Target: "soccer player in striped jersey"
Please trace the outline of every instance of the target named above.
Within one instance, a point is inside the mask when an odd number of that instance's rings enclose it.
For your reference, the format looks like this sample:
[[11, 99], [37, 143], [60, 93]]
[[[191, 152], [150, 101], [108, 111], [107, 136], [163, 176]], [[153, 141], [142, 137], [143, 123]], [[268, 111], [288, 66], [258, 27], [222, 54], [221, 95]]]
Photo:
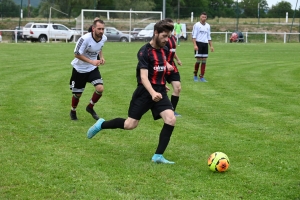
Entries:
[[200, 16], [200, 22], [195, 23], [193, 27], [192, 34], [192, 38], [194, 47], [196, 62], [194, 66], [194, 81], [198, 81], [198, 76], [197, 78], [198, 70], [201, 62], [201, 68], [199, 77], [201, 82], [207, 82], [205, 78], [204, 77], [206, 66], [206, 61], [208, 57], [208, 44], [209, 44], [211, 52], [215, 51], [214, 50], [211, 39], [210, 25], [206, 22], [207, 16], [206, 12], [202, 12]]
[[163, 154], [169, 143], [176, 121], [172, 105], [167, 95], [166, 86], [166, 81], [165, 77], [168, 69], [174, 68], [167, 62], [166, 58], [168, 54], [168, 48], [165, 46], [174, 27], [173, 25], [163, 20], [161, 20], [154, 25], [154, 34], [150, 42], [141, 47], [137, 54], [138, 62], [136, 70], [137, 83], [137, 87], [132, 96], [128, 111], [128, 115], [127, 119], [123, 118], [117, 118], [106, 121], [101, 118], [88, 130], [87, 135], [89, 139], [95, 136], [100, 131], [103, 129], [114, 129], [118, 128], [120, 129], [131, 130], [137, 127], [141, 118], [148, 110], [152, 110], [152, 115], [154, 120], [162, 118], [164, 123], [160, 133], [158, 145], [155, 153], [152, 158], [152, 162], [157, 163], [174, 164], [174, 162], [168, 160], [163, 157]]
[[[175, 117], [182, 116], [176, 112], [175, 112], [179, 99], [179, 97], [181, 89], [180, 75], [177, 67], [174, 61], [174, 58], [177, 62], [177, 64], [181, 66], [182, 64], [179, 58], [176, 53], [176, 38], [174, 35], [170, 34], [170, 36], [166, 45], [169, 49], [169, 53], [167, 56], [167, 62], [169, 63], [173, 66], [174, 70], [170, 71], [167, 72], [166, 81], [170, 84], [171, 84], [173, 88], [173, 92], [171, 96], [171, 102], [173, 106]], [[174, 25], [173, 19], [167, 18], [164, 20], [173, 25]]]
[[[95, 91], [92, 96], [89, 103], [86, 108], [86, 111], [91, 114], [94, 119], [98, 120], [99, 118], [93, 108], [95, 104], [101, 98], [103, 90], [103, 81], [99, 70], [99, 66], [105, 64], [105, 60], [103, 54], [102, 48], [104, 47], [104, 43], [107, 41], [107, 37], [103, 34], [104, 32], [105, 23], [100, 19], [94, 21], [93, 26], [93, 32], [85, 34], [79, 38], [76, 44], [74, 51], [75, 57], [71, 63], [73, 67], [72, 75], [70, 79], [70, 88], [73, 94], [72, 99], [70, 116], [72, 121], [77, 119], [76, 109], [80, 98], [85, 88], [87, 82], [91, 83], [95, 87]], [[99, 54], [100, 59], [98, 61], [97, 56]]]

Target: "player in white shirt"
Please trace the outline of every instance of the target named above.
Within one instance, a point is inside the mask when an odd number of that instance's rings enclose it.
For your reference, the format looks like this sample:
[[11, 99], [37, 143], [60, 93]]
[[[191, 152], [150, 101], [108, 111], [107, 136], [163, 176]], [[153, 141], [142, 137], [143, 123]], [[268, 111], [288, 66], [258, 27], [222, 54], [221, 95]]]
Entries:
[[[91, 114], [94, 119], [98, 120], [99, 118], [93, 108], [95, 104], [101, 98], [103, 90], [103, 82], [98, 66], [105, 64], [105, 60], [103, 56], [102, 48], [107, 40], [107, 38], [104, 34], [105, 23], [100, 19], [94, 21], [93, 26], [93, 32], [86, 34], [79, 38], [76, 44], [74, 51], [75, 57], [71, 63], [73, 67], [72, 75], [70, 79], [70, 88], [72, 91], [72, 105], [70, 114], [71, 120], [77, 120], [76, 109], [80, 98], [85, 88], [87, 82], [91, 83], [95, 87], [95, 91], [92, 96], [90, 102], [86, 108], [86, 111]], [[99, 55], [99, 60], [97, 59], [97, 55]]]
[[201, 70], [199, 75], [201, 83], [202, 82], [207, 82], [204, 78], [205, 70], [206, 66], [206, 62], [208, 55], [208, 44], [209, 44], [211, 52], [215, 51], [214, 50], [212, 43], [210, 33], [211, 35], [210, 29], [210, 25], [206, 22], [207, 16], [206, 12], [202, 12], [200, 16], [200, 22], [195, 23], [193, 27], [192, 34], [192, 39], [194, 47], [195, 53], [196, 62], [194, 68], [194, 81], [198, 81], [198, 76], [197, 78], [198, 70], [201, 62]]

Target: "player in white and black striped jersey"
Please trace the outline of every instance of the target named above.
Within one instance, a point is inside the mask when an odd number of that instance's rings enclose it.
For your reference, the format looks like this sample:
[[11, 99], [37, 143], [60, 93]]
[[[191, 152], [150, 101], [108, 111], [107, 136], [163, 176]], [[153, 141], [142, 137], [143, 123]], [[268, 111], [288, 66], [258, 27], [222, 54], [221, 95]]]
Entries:
[[[70, 114], [71, 120], [77, 120], [76, 109], [80, 98], [85, 88], [87, 82], [91, 83], [95, 87], [95, 91], [92, 96], [90, 102], [86, 108], [86, 111], [90, 113], [94, 119], [98, 120], [99, 118], [93, 108], [95, 104], [101, 98], [103, 90], [103, 82], [98, 66], [105, 64], [105, 61], [102, 50], [105, 42], [107, 41], [107, 37], [104, 34], [105, 23], [100, 19], [94, 21], [93, 26], [93, 32], [85, 34], [79, 38], [76, 44], [74, 51], [75, 57], [71, 63], [73, 67], [72, 75], [70, 79], [70, 88], [73, 94], [72, 99], [72, 105]], [[98, 61], [97, 56], [99, 54], [100, 59]]]

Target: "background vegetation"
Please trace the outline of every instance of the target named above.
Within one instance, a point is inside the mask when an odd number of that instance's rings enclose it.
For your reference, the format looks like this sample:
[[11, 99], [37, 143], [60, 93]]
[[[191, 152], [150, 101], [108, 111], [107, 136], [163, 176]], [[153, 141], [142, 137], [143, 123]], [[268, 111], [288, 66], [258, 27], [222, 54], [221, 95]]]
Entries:
[[[291, 17], [293, 15], [294, 9], [289, 2], [283, 1], [278, 2], [277, 4], [271, 7], [267, 4], [266, 0], [240, 0], [238, 4], [236, 0], [166, 0], [166, 17], [177, 18], [185, 18], [190, 17], [192, 11], [196, 17], [203, 11], [207, 12], [209, 17], [215, 18], [216, 17], [240, 17], [249, 18], [257, 17], [259, 12], [260, 17], [263, 18], [267, 17], [270, 18], [285, 17], [287, 11]], [[69, 14], [71, 18], [77, 17], [80, 13], [81, 9], [115, 10], [139, 10], [162, 11], [163, 5], [163, 0], [121, 0], [123, 1], [115, 0], [87, 0], [83, 1], [79, 0], [40, 0], [37, 7], [29, 7], [27, 0], [23, 0], [22, 8], [24, 9], [24, 16], [31, 17], [45, 17], [49, 16], [49, 10], [50, 6]], [[16, 1], [10, 0], [0, 0], [0, 11], [2, 17], [19, 17], [20, 5], [20, 0], [16, 5]], [[53, 17], [65, 17], [63, 13], [53, 13]], [[296, 18], [300, 16], [300, 7], [299, 4], [295, 14]], [[258, 2], [259, 4], [259, 10], [258, 7]]]
[[[293, 200], [300, 199], [299, 151], [300, 133], [299, 78], [300, 74], [299, 61], [300, 44], [235, 44], [214, 43], [215, 52], [209, 54], [206, 76], [208, 83], [193, 82], [193, 67], [195, 61], [191, 43], [183, 43], [176, 50], [183, 64], [180, 68], [182, 83], [182, 91], [177, 110], [183, 117], [177, 118], [176, 127], [169, 146], [165, 154], [166, 158], [176, 161], [175, 166], [151, 164], [150, 159], [155, 150], [162, 121], [154, 121], [148, 112], [142, 119], [138, 128], [132, 131], [117, 130], [105, 130], [91, 140], [86, 139], [86, 131], [95, 122], [85, 110], [94, 88], [88, 84], [78, 107], [78, 121], [74, 122], [69, 119], [71, 96], [68, 82], [71, 74], [74, 44], [56, 43], [39, 43], [1, 44], [0, 115], [0, 199], [165, 199], [212, 199], [221, 198], [227, 200], [237, 199], [264, 200]], [[104, 53], [107, 63], [100, 67], [105, 86], [104, 95], [95, 108], [102, 118], [127, 117], [127, 110], [131, 95], [136, 86], [135, 78], [136, 54], [143, 43], [106, 43]], [[212, 173], [207, 166], [207, 157], [214, 151], [224, 151], [229, 157], [232, 164], [226, 173]]]

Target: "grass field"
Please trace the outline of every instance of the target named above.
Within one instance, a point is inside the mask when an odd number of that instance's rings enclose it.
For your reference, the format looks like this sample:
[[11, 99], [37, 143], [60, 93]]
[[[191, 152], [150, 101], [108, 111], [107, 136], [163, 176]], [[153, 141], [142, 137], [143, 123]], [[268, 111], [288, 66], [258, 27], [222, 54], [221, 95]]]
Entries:
[[[89, 84], [80, 101], [77, 111], [79, 120], [75, 122], [70, 120], [71, 94], [69, 87], [74, 44], [57, 43], [43, 44], [0, 44], [0, 159], [1, 163], [0, 184], [0, 199], [174, 199], [238, 199], [265, 200], [300, 199], [300, 176], [299, 172], [300, 132], [300, 89], [299, 44], [234, 44], [214, 43], [215, 52], [209, 54], [206, 75], [207, 83], [192, 82], [194, 62], [192, 44], [183, 42], [176, 52], [184, 64], [180, 68], [182, 83], [182, 91], [177, 110], [182, 116], [177, 118], [176, 127], [164, 157], [176, 162], [176, 165], [159, 165], [149, 162], [157, 146], [159, 134], [163, 121], [153, 121], [150, 111], [145, 115], [136, 129], [131, 131], [116, 130], [105, 130], [91, 140], [86, 139], [86, 131], [95, 121], [85, 110], [94, 88]], [[105, 88], [104, 95], [94, 109], [104, 118], [126, 117], [129, 102], [136, 85], [135, 77], [136, 53], [143, 43], [107, 43], [104, 49], [104, 54], [107, 62], [101, 69]], [[229, 170], [224, 173], [212, 173], [207, 166], [207, 156], [216, 151], [222, 151], [229, 156], [231, 163]]]

